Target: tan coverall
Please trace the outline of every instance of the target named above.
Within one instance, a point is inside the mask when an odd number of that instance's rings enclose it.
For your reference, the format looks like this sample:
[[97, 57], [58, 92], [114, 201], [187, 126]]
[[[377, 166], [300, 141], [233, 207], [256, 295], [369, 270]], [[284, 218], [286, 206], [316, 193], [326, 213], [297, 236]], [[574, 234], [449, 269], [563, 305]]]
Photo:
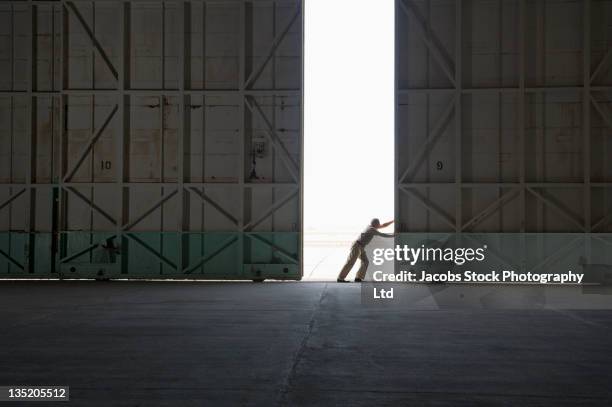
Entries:
[[358, 241], [355, 241], [351, 247], [351, 249], [345, 265], [343, 267], [340, 273], [338, 278], [345, 279], [348, 274], [354, 265], [358, 257], [360, 259], [361, 263], [360, 267], [356, 275], [356, 278], [363, 279], [365, 278], [366, 273], [369, 262], [368, 258], [366, 254], [365, 249]]
[[343, 280], [348, 274], [358, 258], [361, 260], [361, 264], [356, 276], [357, 279], [365, 279], [367, 269], [369, 262], [365, 250], [365, 246], [372, 240], [374, 236], [389, 237], [394, 237], [393, 234], [382, 233], [372, 226], [368, 226], [360, 236], [353, 244], [346, 262], [341, 271], [338, 278]]

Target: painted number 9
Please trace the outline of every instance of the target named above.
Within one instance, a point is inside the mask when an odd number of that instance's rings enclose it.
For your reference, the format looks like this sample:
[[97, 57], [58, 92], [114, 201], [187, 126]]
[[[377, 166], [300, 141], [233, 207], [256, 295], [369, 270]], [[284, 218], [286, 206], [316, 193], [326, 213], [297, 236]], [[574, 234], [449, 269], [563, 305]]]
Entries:
[[441, 161], [437, 161], [436, 166], [437, 170], [442, 170], [443, 168], [443, 162]]

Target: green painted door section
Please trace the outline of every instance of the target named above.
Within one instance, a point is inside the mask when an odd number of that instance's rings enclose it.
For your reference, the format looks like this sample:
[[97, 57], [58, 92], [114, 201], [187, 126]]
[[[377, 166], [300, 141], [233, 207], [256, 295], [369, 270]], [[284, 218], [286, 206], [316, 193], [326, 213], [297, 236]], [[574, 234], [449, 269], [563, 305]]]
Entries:
[[49, 233], [30, 234], [15, 232], [2, 232], [0, 236], [0, 277], [5, 278], [119, 279], [231, 279], [240, 280], [285, 279], [297, 280], [301, 278], [299, 253], [300, 233], [183, 233], [156, 233], [152, 232], [126, 233], [119, 238], [113, 233], [66, 232], [56, 236], [58, 252], [54, 252], [54, 236]]

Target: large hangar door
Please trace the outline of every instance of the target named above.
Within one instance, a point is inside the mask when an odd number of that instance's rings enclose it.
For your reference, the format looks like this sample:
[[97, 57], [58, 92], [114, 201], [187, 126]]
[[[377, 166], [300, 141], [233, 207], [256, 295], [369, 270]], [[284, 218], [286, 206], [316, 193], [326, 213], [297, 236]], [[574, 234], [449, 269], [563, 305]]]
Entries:
[[0, 33], [6, 46], [0, 50], [0, 157], [0, 277], [261, 279], [268, 278], [301, 279], [302, 187], [302, 4], [298, 1], [74, 1], [60, 2], [3, 2], [0, 6]]
[[611, 118], [609, 109], [612, 74], [609, 57], [612, 49], [605, 23], [612, 15], [612, 1], [446, 0], [422, 1], [396, 0], [396, 218], [405, 243], [419, 244], [426, 239], [442, 240], [463, 235], [463, 242], [486, 242], [497, 265], [523, 271], [582, 269], [585, 262], [611, 264], [609, 234], [612, 230], [612, 170], [609, 138]]

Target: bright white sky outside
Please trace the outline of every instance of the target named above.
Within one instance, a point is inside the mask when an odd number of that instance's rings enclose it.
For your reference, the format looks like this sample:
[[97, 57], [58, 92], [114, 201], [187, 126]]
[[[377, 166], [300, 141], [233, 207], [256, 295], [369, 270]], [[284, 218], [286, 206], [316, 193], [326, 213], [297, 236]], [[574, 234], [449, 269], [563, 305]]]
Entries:
[[[308, 244], [314, 239], [343, 232], [353, 240], [374, 216], [384, 221], [393, 219], [394, 117], [394, 0], [305, 0], [305, 193], [305, 278], [310, 274], [312, 266], [328, 254], [321, 252], [321, 244], [316, 250]], [[333, 278], [343, 264], [334, 264], [346, 258], [346, 247], [342, 247], [328, 266], [329, 270], [323, 278]]]

